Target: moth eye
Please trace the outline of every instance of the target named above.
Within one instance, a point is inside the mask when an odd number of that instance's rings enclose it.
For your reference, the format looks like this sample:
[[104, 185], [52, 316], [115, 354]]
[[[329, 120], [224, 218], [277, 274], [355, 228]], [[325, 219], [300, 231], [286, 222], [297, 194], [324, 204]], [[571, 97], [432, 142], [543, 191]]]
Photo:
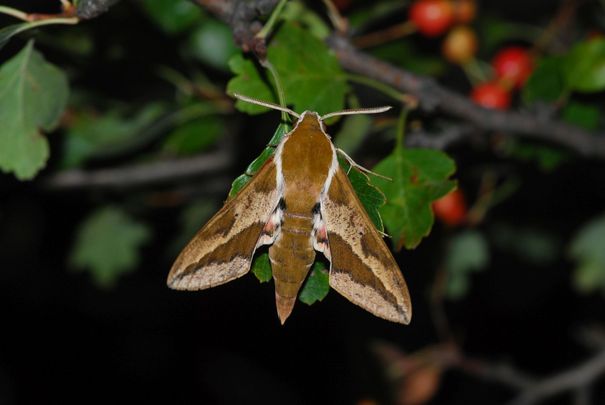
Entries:
[[320, 214], [320, 206], [319, 202], [315, 204], [312, 209], [312, 213], [315, 215], [316, 214]]
[[286, 204], [284, 199], [282, 197], [279, 201], [278, 205], [279, 209], [284, 210], [286, 209]]

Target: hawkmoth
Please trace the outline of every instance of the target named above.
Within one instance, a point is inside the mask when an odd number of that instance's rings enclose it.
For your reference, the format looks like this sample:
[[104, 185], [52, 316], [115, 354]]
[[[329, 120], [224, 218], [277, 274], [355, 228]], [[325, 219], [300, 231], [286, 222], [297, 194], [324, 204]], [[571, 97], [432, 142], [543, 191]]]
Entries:
[[316, 257], [316, 252], [321, 252], [330, 263], [329, 286], [353, 303], [386, 320], [408, 324], [411, 318], [411, 303], [406, 283], [391, 253], [363, 207], [348, 178], [338, 162], [337, 151], [325, 129], [323, 121], [328, 118], [341, 115], [384, 112], [391, 107], [339, 111], [319, 117], [316, 112], [306, 111], [299, 115], [290, 109], [240, 95], [233, 95], [241, 100], [286, 112], [297, 119], [294, 128], [282, 138], [274, 153], [235, 197], [229, 200], [192, 239], [176, 259], [168, 276], [168, 287], [180, 290], [200, 290], [216, 286], [245, 275], [250, 269], [253, 256], [258, 247], [267, 245], [275, 287], [276, 308], [282, 325], [292, 312], [299, 291]]

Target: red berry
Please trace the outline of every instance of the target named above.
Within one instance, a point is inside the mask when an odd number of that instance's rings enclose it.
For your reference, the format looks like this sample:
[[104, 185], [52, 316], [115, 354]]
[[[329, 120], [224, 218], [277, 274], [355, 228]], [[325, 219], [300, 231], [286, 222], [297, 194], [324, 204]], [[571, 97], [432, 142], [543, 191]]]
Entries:
[[412, 4], [409, 11], [409, 18], [416, 26], [419, 32], [429, 37], [434, 37], [443, 33], [449, 29], [454, 20], [454, 11], [451, 2], [447, 0], [419, 0]]
[[496, 82], [487, 82], [474, 87], [470, 96], [474, 102], [486, 108], [505, 110], [509, 108], [511, 101], [511, 97], [509, 91], [500, 84]]
[[460, 189], [456, 189], [448, 194], [433, 202], [432, 206], [435, 216], [442, 222], [451, 226], [461, 225], [466, 219], [467, 209], [464, 195]]
[[466, 26], [458, 26], [450, 31], [445, 38], [442, 45], [442, 51], [445, 58], [452, 63], [464, 64], [470, 61], [476, 53], [478, 44], [477, 38], [475, 32], [470, 28]]
[[508, 47], [498, 52], [492, 61], [492, 65], [494, 69], [497, 78], [507, 82], [512, 86], [519, 88], [521, 88], [533, 71], [533, 60], [532, 58], [526, 49], [519, 47]]

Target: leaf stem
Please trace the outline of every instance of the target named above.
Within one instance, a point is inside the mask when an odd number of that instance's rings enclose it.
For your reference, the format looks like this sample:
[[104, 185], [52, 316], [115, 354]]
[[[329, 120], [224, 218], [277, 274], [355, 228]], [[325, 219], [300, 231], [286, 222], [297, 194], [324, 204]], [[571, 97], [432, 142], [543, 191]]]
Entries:
[[408, 102], [406, 95], [389, 86], [382, 83], [376, 80], [370, 78], [366, 76], [354, 74], [347, 74], [346, 77], [350, 81], [365, 85], [369, 87], [373, 88], [390, 97], [398, 101], [406, 103]]
[[256, 38], [265, 39], [269, 35], [273, 28], [282, 10], [287, 2], [287, 0], [280, 0], [280, 1], [275, 8], [272, 13], [269, 19], [261, 30], [256, 34]]
[[24, 12], [10, 7], [4, 6], [0, 6], [0, 13], [12, 16], [18, 19], [20, 19], [24, 21], [28, 21], [28, 14]]
[[[278, 74], [276, 69], [268, 59], [263, 59], [265, 60], [260, 61], [260, 64], [267, 69], [270, 73], [273, 79], [274, 85], [278, 98], [279, 104], [283, 107], [287, 107], [286, 100], [282, 85]], [[290, 115], [283, 111], [282, 110], [281, 115], [282, 121], [286, 122], [290, 122]]]
[[402, 109], [397, 122], [396, 133], [396, 144], [395, 148], [400, 150], [404, 148], [405, 127], [409, 110], [408, 106], [404, 105]]

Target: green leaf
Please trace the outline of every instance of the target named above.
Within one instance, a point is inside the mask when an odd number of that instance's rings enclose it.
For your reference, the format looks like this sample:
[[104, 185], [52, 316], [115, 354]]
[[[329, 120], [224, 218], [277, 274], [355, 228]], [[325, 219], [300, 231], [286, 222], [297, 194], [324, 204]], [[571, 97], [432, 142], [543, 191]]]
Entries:
[[188, 48], [192, 55], [201, 61], [215, 68], [227, 71], [230, 66], [230, 60], [233, 56], [237, 55], [239, 51], [233, 40], [233, 34], [228, 26], [216, 20], [209, 19], [197, 28], [192, 34], [190, 39], [189, 48]]
[[323, 262], [315, 262], [307, 279], [299, 295], [299, 300], [308, 305], [311, 305], [318, 301], [322, 301], [326, 297], [330, 290], [329, 283], [329, 274]]
[[533, 43], [543, 32], [532, 25], [518, 23], [492, 16], [483, 16], [479, 21], [478, 36], [481, 40], [481, 50], [490, 52], [499, 47], [501, 47], [504, 42], [508, 42], [514, 40], [525, 40]]
[[466, 231], [453, 237], [450, 242], [445, 258], [445, 266], [448, 276], [448, 282], [446, 290], [447, 296], [452, 299], [458, 299], [464, 296], [468, 292], [470, 273], [482, 270], [488, 264], [489, 258], [489, 251], [487, 243], [483, 235], [476, 231]]
[[346, 117], [343, 122], [340, 131], [335, 136], [335, 146], [349, 154], [354, 153], [361, 145], [372, 124], [372, 119], [366, 115], [352, 115]]
[[16, 55], [0, 67], [0, 169], [7, 172], [13, 172], [19, 180], [31, 179], [45, 165], [49, 155], [49, 147], [46, 139], [39, 130], [51, 131], [56, 125], [66, 105], [69, 91], [67, 80], [63, 72], [53, 65], [48, 63], [33, 47], [32, 40]]
[[229, 198], [233, 197], [240, 191], [243, 186], [249, 182], [252, 177], [264, 164], [273, 154], [276, 147], [285, 134], [289, 132], [291, 128], [289, 124], [281, 123], [277, 128], [269, 142], [268, 145], [261, 153], [248, 167], [245, 173], [236, 178], [232, 184], [229, 194]]
[[380, 213], [380, 209], [384, 206], [386, 200], [384, 195], [379, 188], [378, 188], [371, 183], [369, 176], [354, 168], [344, 159], [339, 159], [340, 166], [347, 174], [350, 181], [356, 193], [373, 223], [380, 232], [384, 232], [384, 228]]
[[595, 130], [599, 126], [600, 116], [601, 114], [600, 109], [592, 105], [571, 101], [565, 107], [562, 112], [563, 119], [572, 124], [577, 125], [590, 130]]
[[106, 207], [96, 211], [83, 222], [77, 232], [76, 241], [70, 256], [70, 265], [76, 268], [89, 271], [95, 282], [102, 287], [110, 287], [122, 274], [133, 271], [139, 262], [139, 248], [150, 239], [150, 231], [148, 227], [137, 222], [120, 209], [112, 207]]
[[602, 91], [605, 87], [605, 39], [601, 38], [595, 38], [580, 43], [575, 46], [566, 57], [563, 66], [563, 70], [566, 78], [567, 86], [572, 90], [589, 93]]
[[294, 0], [289, 0], [286, 4], [280, 16], [283, 20], [293, 22], [295, 21], [301, 23], [313, 35], [317, 38], [323, 40], [329, 36], [331, 32], [330, 27], [314, 12], [300, 1]]
[[372, 170], [392, 179], [392, 182], [378, 177], [373, 181], [385, 194], [387, 202], [380, 210], [388, 233], [392, 236], [393, 244], [397, 251], [404, 245], [408, 250], [414, 248], [420, 243], [421, 239], [429, 234], [434, 221], [431, 205], [433, 201], [447, 194], [456, 187], [456, 182], [448, 179], [456, 170], [454, 161], [441, 151], [422, 149], [405, 149], [398, 147]]
[[184, 124], [178, 127], [166, 137], [162, 150], [178, 155], [190, 155], [205, 150], [216, 142], [224, 130], [224, 126], [222, 120], [215, 116], [206, 116], [201, 118]]
[[566, 90], [566, 84], [564, 75], [561, 68], [564, 58], [560, 57], [550, 57], [542, 59], [526, 83], [522, 90], [522, 99], [527, 105], [539, 101], [552, 102], [558, 100]]
[[12, 37], [30, 28], [31, 23], [26, 22], [10, 25], [1, 29], [0, 30], [0, 49], [5, 46]]
[[251, 270], [258, 280], [262, 283], [270, 281], [272, 278], [272, 272], [268, 253], [264, 253], [255, 258], [253, 262]]
[[580, 291], [587, 293], [600, 289], [605, 294], [605, 251], [604, 247], [605, 235], [605, 215], [593, 219], [582, 227], [575, 236], [572, 241], [570, 246], [569, 255], [576, 263], [576, 268], [574, 274], [575, 287]]
[[[230, 80], [227, 85], [227, 94], [238, 93], [265, 101], [272, 102], [277, 102], [270, 87], [263, 79], [259, 71], [254, 63], [251, 59], [244, 58], [242, 54], [235, 54], [229, 61], [229, 66], [235, 77]], [[262, 107], [257, 105], [237, 100], [235, 106], [239, 111], [251, 114], [259, 114], [268, 111], [267, 107]]]
[[[271, 41], [268, 50], [267, 58], [276, 70], [282, 84], [286, 99], [286, 104], [294, 106], [294, 110], [301, 112], [305, 110], [316, 111], [321, 115], [343, 109], [345, 93], [348, 89], [345, 76], [336, 58], [323, 42], [304, 30], [289, 23], [284, 23]], [[252, 63], [240, 57], [230, 60], [230, 67], [236, 75], [228, 84], [228, 92], [235, 92], [250, 96], [267, 101], [276, 102], [270, 88]], [[267, 110], [257, 106], [245, 106], [241, 103], [236, 103], [237, 109], [251, 113], [259, 113]]]
[[202, 15], [201, 8], [188, 0], [143, 0], [142, 5], [153, 21], [161, 27], [166, 33], [175, 34], [187, 30], [202, 20]]
[[292, 24], [285, 23], [277, 33], [271, 42], [268, 51], [268, 58], [277, 71], [282, 83], [288, 106], [292, 104], [296, 112], [308, 110], [317, 112], [321, 115], [343, 109], [345, 93], [348, 89], [345, 76], [337, 59], [324, 43], [306, 31]]
[[97, 113], [85, 111], [76, 115], [73, 125], [69, 130], [65, 139], [62, 165], [67, 168], [76, 167], [92, 157], [114, 154], [126, 150], [139, 140], [142, 132], [161, 115], [165, 108], [159, 104], [153, 103], [147, 105], [142, 109], [132, 116], [126, 117], [124, 113], [118, 110], [110, 111], [99, 117]]

